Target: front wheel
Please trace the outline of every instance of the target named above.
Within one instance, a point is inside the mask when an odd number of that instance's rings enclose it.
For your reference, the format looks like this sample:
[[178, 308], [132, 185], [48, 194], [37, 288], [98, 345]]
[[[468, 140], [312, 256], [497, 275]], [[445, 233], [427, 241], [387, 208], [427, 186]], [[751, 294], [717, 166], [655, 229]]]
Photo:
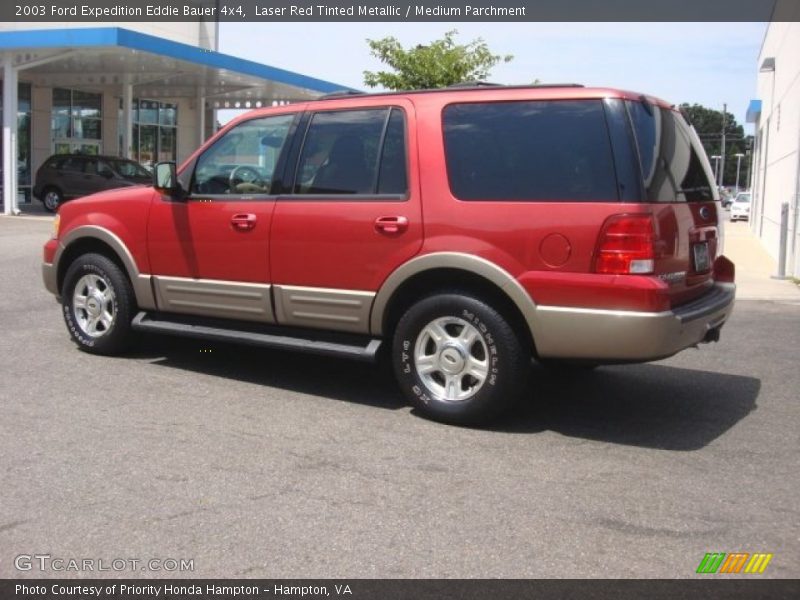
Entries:
[[392, 362], [401, 389], [414, 406], [427, 417], [444, 422], [463, 424], [489, 420], [508, 408], [521, 394], [524, 389], [529, 368], [529, 357], [517, 335], [504, 317], [482, 300], [457, 293], [442, 293], [424, 299], [410, 307], [397, 325], [392, 350]]
[[130, 325], [135, 309], [134, 295], [130, 284], [124, 272], [111, 260], [101, 254], [86, 254], [79, 257], [71, 264], [66, 272], [62, 292], [62, 306], [64, 318], [70, 335], [81, 349], [92, 353], [108, 355], [116, 354], [124, 350], [131, 337]]

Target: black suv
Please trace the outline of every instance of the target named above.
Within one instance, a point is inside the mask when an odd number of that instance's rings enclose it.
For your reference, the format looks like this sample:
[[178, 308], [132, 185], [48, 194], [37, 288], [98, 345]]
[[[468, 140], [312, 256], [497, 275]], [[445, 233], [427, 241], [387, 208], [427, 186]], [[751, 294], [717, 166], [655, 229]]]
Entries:
[[37, 171], [32, 195], [41, 200], [47, 210], [54, 212], [62, 202], [69, 199], [87, 195], [104, 190], [135, 185], [150, 184], [152, 180], [151, 173], [138, 163], [131, 160], [115, 157], [91, 155], [52, 155]]

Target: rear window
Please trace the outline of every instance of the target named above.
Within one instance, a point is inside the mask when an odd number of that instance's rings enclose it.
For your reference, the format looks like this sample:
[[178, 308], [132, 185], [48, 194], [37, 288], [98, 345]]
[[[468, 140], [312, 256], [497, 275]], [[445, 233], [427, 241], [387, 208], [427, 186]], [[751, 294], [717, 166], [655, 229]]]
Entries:
[[534, 101], [455, 104], [445, 108], [443, 116], [444, 139], [448, 174], [452, 193], [461, 200], [532, 201], [618, 201], [617, 185], [607, 125], [601, 100], [570, 100], [566, 101]]
[[647, 200], [653, 202], [701, 202], [714, 200], [714, 183], [704, 150], [696, 134], [678, 113], [640, 102], [627, 102], [638, 148]]

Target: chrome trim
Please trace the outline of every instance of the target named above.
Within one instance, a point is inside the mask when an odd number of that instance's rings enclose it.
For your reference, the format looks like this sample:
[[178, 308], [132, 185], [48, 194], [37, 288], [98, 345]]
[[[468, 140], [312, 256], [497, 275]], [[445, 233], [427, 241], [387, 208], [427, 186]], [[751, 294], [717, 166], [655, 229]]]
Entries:
[[541, 358], [562, 358], [619, 361], [645, 361], [665, 358], [693, 345], [703, 342], [708, 331], [720, 327], [729, 317], [734, 307], [735, 284], [717, 283], [714, 289], [693, 304], [692, 318], [687, 319], [682, 309], [658, 312], [619, 311], [538, 305], [537, 313], [536, 347]]
[[63, 253], [71, 243], [83, 238], [95, 238], [109, 245], [123, 263], [131, 282], [138, 306], [143, 309], [156, 309], [155, 298], [151, 284], [149, 275], [140, 273], [132, 255], [122, 240], [115, 234], [107, 229], [93, 225], [84, 225], [71, 230], [61, 238], [53, 260], [53, 266], [57, 274], [60, 260]]
[[275, 323], [270, 298], [270, 285], [254, 283], [174, 277], [152, 276], [159, 311], [198, 315], [213, 317], [239, 319], [269, 323]]
[[365, 334], [369, 332], [369, 314], [375, 294], [367, 291], [347, 290], [280, 285], [273, 285], [273, 294], [275, 305], [275, 315], [278, 323], [283, 325], [352, 332]]
[[509, 273], [492, 262], [474, 255], [450, 252], [440, 252], [421, 255], [407, 262], [394, 271], [386, 280], [376, 295], [370, 319], [370, 330], [373, 335], [383, 335], [383, 323], [386, 309], [393, 295], [402, 284], [413, 276], [426, 271], [441, 268], [457, 269], [470, 272], [480, 276], [495, 284], [512, 300], [523, 316], [532, 335], [534, 335], [536, 319], [536, 305], [520, 283]]

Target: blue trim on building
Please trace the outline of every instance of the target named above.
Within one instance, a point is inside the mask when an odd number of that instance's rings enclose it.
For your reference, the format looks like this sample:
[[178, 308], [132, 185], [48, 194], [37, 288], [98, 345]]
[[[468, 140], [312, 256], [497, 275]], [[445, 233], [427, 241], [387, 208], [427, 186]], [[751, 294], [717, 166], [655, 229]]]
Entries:
[[53, 48], [87, 48], [107, 46], [115, 46], [164, 56], [219, 70], [226, 70], [278, 83], [311, 90], [322, 94], [340, 91], [358, 91], [345, 86], [278, 68], [185, 44], [168, 40], [122, 28], [81, 28], [77, 29], [55, 29], [0, 32], [0, 50], [11, 50]]
[[762, 107], [762, 101], [760, 100], [754, 99], [750, 101], [746, 114], [746, 122], [751, 123], [755, 123], [759, 118], [761, 113]]

